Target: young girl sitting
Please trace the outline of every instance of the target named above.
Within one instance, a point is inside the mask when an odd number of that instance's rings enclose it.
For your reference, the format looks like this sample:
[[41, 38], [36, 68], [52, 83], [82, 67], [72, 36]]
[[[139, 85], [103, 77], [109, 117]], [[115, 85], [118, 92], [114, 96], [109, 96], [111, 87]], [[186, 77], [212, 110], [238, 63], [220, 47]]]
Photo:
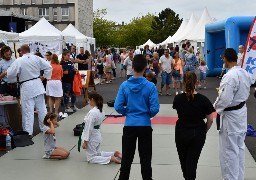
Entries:
[[49, 113], [45, 116], [44, 121], [43, 133], [44, 141], [44, 146], [45, 154], [43, 157], [43, 159], [65, 159], [69, 156], [70, 152], [64, 148], [56, 147], [56, 145], [55, 128], [59, 127], [59, 125], [57, 121], [57, 115], [53, 113]]
[[100, 147], [101, 143], [102, 140], [100, 131], [100, 127], [105, 117], [105, 115], [102, 109], [103, 107], [103, 100], [102, 96], [96, 93], [89, 93], [88, 97], [89, 101], [89, 103], [92, 107], [92, 109], [86, 115], [84, 120], [85, 124], [84, 129], [82, 135], [82, 139], [83, 143], [82, 148], [86, 150], [87, 161], [91, 163], [102, 164], [107, 164], [111, 162], [114, 162], [120, 164], [121, 162], [122, 155], [119, 151], [111, 152], [104, 152], [100, 151]]

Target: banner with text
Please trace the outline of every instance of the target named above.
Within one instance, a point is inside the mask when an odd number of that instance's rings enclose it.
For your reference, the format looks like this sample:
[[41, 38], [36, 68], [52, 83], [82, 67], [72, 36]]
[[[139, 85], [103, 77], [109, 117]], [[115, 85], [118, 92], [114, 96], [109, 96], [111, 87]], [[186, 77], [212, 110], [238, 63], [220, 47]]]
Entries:
[[246, 44], [246, 47], [243, 59], [242, 68], [243, 68], [254, 77], [252, 78], [255, 79], [256, 77], [256, 17], [255, 17], [249, 32]]

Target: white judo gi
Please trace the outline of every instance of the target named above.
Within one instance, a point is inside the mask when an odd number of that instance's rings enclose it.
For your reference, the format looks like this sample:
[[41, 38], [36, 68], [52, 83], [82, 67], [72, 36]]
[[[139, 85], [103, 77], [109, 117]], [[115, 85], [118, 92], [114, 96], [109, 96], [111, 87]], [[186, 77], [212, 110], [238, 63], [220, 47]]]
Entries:
[[21, 84], [20, 89], [21, 100], [22, 118], [22, 122], [23, 130], [28, 132], [30, 136], [33, 134], [34, 114], [34, 108], [36, 107], [37, 113], [38, 111], [39, 125], [42, 132], [43, 129], [43, 121], [47, 112], [44, 99], [45, 89], [41, 80], [39, 77], [40, 75], [40, 71], [43, 70], [44, 72], [43, 78], [50, 79], [52, 74], [52, 68], [50, 64], [44, 59], [34, 55], [26, 53], [11, 64], [7, 71], [7, 75], [8, 79], [10, 78], [14, 78], [18, 77]]
[[224, 111], [225, 108], [236, 106], [248, 99], [250, 92], [250, 87], [253, 82], [253, 80], [249, 74], [245, 70], [238, 66], [235, 66], [228, 71], [223, 77], [220, 84], [219, 95], [214, 104], [214, 106], [218, 114], [220, 114], [220, 121], [219, 144], [219, 154], [222, 176], [226, 180], [244, 180], [244, 167], [245, 155], [244, 151], [245, 149], [245, 145], [244, 141], [247, 129], [247, 109], [246, 104], [241, 108], [237, 110], [228, 111]]
[[88, 146], [87, 147], [86, 151], [87, 161], [91, 163], [103, 164], [107, 164], [110, 163], [111, 157], [115, 153], [113, 152], [106, 152], [100, 151], [100, 147], [102, 140], [100, 129], [95, 129], [96, 126], [100, 126], [104, 119], [105, 119], [105, 115], [103, 111], [102, 114], [99, 109], [95, 107], [89, 111], [84, 120], [85, 124], [84, 129], [82, 135], [82, 142], [87, 141]]

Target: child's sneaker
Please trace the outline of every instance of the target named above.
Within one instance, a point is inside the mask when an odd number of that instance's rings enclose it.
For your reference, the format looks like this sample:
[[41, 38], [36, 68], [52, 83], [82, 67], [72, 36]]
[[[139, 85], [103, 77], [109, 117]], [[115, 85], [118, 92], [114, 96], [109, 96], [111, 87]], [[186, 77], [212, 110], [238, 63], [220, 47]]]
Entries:
[[67, 113], [71, 113], [75, 111], [69, 107], [70, 108], [66, 108], [65, 111]]
[[45, 154], [42, 158], [43, 159], [49, 159], [49, 156]]

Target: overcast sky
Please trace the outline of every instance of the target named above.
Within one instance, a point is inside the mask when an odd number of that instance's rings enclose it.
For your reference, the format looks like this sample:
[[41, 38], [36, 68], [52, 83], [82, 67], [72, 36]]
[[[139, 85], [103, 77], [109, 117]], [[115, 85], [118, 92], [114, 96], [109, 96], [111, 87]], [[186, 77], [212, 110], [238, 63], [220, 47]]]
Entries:
[[256, 0], [94, 0], [94, 10], [99, 9], [107, 8], [107, 13], [106, 18], [115, 22], [120, 23], [123, 21], [127, 24], [134, 17], [145, 15], [149, 12], [150, 13], [157, 14], [166, 8], [170, 8], [180, 15], [180, 17], [188, 20], [192, 12], [194, 13], [197, 20], [199, 20], [205, 6], [208, 9], [210, 16], [218, 20], [222, 20], [232, 16], [249, 15], [256, 16]]

